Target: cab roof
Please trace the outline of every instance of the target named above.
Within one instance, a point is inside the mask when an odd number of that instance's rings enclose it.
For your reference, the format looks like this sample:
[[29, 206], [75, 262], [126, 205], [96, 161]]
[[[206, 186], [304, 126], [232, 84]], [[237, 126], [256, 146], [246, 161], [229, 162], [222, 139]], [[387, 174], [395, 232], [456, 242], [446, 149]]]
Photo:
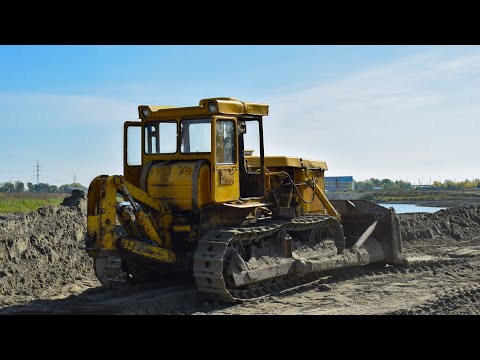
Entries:
[[162, 119], [168, 117], [206, 116], [219, 115], [253, 115], [268, 116], [269, 104], [245, 102], [234, 98], [218, 97], [216, 98], [209, 98], [200, 100], [199, 105], [191, 107], [159, 106], [142, 105], [138, 106], [139, 118], [143, 120], [156, 119]]

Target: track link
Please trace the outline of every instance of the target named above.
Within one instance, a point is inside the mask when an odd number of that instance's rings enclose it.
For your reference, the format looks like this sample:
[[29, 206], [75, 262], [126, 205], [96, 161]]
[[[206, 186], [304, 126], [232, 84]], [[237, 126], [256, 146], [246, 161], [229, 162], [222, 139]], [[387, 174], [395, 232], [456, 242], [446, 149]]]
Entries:
[[225, 280], [225, 256], [229, 248], [237, 244], [244, 246], [283, 230], [290, 232], [311, 230], [332, 217], [321, 215], [308, 215], [296, 218], [289, 222], [278, 220], [265, 220], [259, 225], [245, 227], [229, 228], [208, 231], [199, 241], [194, 257], [193, 270], [198, 290], [208, 296], [222, 301], [233, 302], [242, 302], [267, 296], [289, 288], [313, 281], [318, 278], [318, 275], [310, 274], [302, 276], [293, 273], [281, 275], [266, 281], [261, 281], [252, 289], [228, 289]]
[[227, 289], [224, 278], [224, 257], [228, 247], [234, 241], [254, 241], [270, 235], [286, 227], [286, 222], [278, 221], [270, 221], [258, 226], [242, 227], [208, 231], [199, 241], [194, 257], [193, 270], [198, 290], [220, 300], [231, 302], [236, 302], [240, 300], [238, 293], [233, 294]]

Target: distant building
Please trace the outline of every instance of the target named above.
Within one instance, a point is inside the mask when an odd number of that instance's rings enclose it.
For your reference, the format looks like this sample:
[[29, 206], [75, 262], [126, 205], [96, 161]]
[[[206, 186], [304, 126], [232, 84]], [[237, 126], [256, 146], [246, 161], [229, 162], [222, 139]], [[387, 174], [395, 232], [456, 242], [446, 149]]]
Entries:
[[354, 190], [354, 181], [353, 176], [343, 176], [339, 177], [325, 177], [325, 190], [330, 191], [337, 191]]

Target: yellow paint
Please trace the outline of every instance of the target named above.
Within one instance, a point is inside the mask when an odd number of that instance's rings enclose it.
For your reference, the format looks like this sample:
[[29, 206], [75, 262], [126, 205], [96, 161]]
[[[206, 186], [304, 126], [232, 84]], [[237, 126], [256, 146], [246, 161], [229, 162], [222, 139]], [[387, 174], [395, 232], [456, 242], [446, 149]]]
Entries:
[[140, 227], [147, 238], [153, 241], [160, 246], [164, 246], [165, 245], [163, 241], [162, 241], [160, 237], [153, 221], [150, 216], [142, 211], [139, 211], [136, 215], [137, 220]]
[[[142, 120], [142, 129], [149, 123], [154, 121], [165, 120], [177, 122], [177, 131], [179, 131], [182, 119], [189, 118], [209, 118], [211, 122], [211, 153], [182, 153], [178, 151], [172, 154], [148, 154], [142, 151], [142, 164], [145, 166], [151, 162], [170, 161], [165, 164], [154, 164], [149, 168], [145, 183], [144, 189], [148, 194], [169, 204], [173, 209], [186, 211], [215, 204], [239, 200], [240, 194], [238, 156], [238, 143], [235, 135], [235, 164], [217, 164], [216, 157], [216, 120], [232, 121], [235, 128], [237, 127], [237, 118], [230, 114], [248, 114], [243, 111], [254, 111], [254, 113], [268, 114], [268, 105], [260, 104], [246, 103], [233, 99], [217, 98], [219, 99], [204, 99], [199, 103], [204, 104], [198, 107], [157, 108], [150, 106], [151, 114], [147, 119], [142, 114], [143, 105], [139, 107], [139, 113]], [[194, 163], [203, 159], [205, 163], [200, 169], [196, 201], [192, 200], [194, 183], [193, 179]], [[229, 170], [233, 175], [233, 184], [220, 183], [220, 169]], [[216, 116], [208, 110], [208, 103], [215, 101], [219, 107], [218, 114], [229, 114]], [[144, 138], [141, 149], [145, 149]]]
[[170, 229], [172, 225], [173, 221], [173, 216], [171, 212], [165, 208], [163, 212], [160, 214], [161, 220], [161, 224], [162, 234], [164, 235], [165, 239], [165, 244], [164, 244], [166, 248], [171, 249], [172, 247], [172, 243]]
[[[129, 224], [133, 228], [137, 225], [145, 236], [159, 245], [169, 248], [171, 247], [171, 239], [169, 231], [171, 224], [172, 217], [168, 212], [168, 208], [165, 204], [125, 181], [122, 176], [110, 176], [108, 177], [98, 177], [93, 180], [89, 189], [88, 195], [87, 216], [87, 232], [88, 236], [94, 239], [95, 247], [100, 251], [108, 251], [117, 249], [117, 242], [119, 238], [115, 231], [115, 227], [117, 218], [116, 209], [116, 195], [117, 191], [122, 191], [122, 186], [126, 186], [128, 190], [136, 202], [149, 206], [163, 214], [161, 232], [157, 228], [155, 221], [151, 216], [142, 211], [135, 213], [137, 224]], [[123, 217], [122, 221], [129, 221], [128, 217]], [[95, 256], [94, 252], [90, 252], [91, 256]], [[163, 234], [163, 240], [159, 233]]]
[[118, 238], [115, 232], [116, 216], [116, 195], [117, 187], [115, 183], [115, 176], [99, 176], [93, 180], [89, 188], [88, 194], [87, 217], [87, 235], [94, 239], [95, 247], [99, 250], [113, 250], [117, 248], [115, 243]]
[[[221, 149], [217, 149], [217, 142], [215, 130], [217, 121], [232, 121], [236, 130], [237, 126], [237, 119], [234, 117], [224, 116], [214, 117], [212, 127], [212, 144], [211, 146], [213, 150], [212, 155], [212, 163], [216, 164], [212, 171], [211, 176], [212, 180], [211, 184], [212, 202], [217, 204], [236, 200], [240, 198], [240, 183], [238, 159], [238, 150], [237, 136], [235, 136], [235, 147], [236, 151], [235, 156], [235, 164], [217, 164], [216, 161], [217, 157], [215, 152], [223, 150]], [[229, 184], [225, 184], [225, 181], [221, 182], [221, 171], [228, 171], [233, 177], [233, 182]]]
[[315, 193], [327, 210], [329, 215], [336, 217], [339, 221], [340, 219], [340, 215], [329, 201], [325, 195], [322, 189], [317, 184], [315, 188]]
[[[216, 167], [216, 171], [214, 171], [212, 185], [213, 203], [221, 203], [238, 200], [240, 196], [239, 177], [239, 171], [237, 165], [222, 165]], [[227, 184], [221, 185], [221, 174], [220, 169], [226, 169], [233, 172], [233, 183], [229, 185]]]
[[[267, 168], [272, 167], [278, 168], [279, 167], [286, 167], [315, 169], [328, 170], [327, 165], [325, 161], [317, 160], [319, 161], [310, 160], [298, 157], [276, 156], [265, 156], [265, 165]], [[246, 156], [247, 161], [249, 167], [256, 168], [260, 167], [260, 156]]]
[[99, 231], [98, 231], [100, 243], [102, 250], [111, 250], [116, 248], [115, 243], [118, 237], [115, 232], [116, 216], [116, 192], [117, 188], [115, 182], [115, 176], [110, 176], [102, 183], [100, 191], [99, 208]]
[[190, 232], [191, 230], [191, 226], [189, 225], [174, 225], [172, 229], [175, 232]]
[[176, 256], [174, 252], [157, 246], [148, 244], [144, 242], [127, 239], [119, 239], [119, 247], [122, 249], [134, 254], [140, 255], [163, 263], [175, 263], [176, 259]]
[[[138, 107], [139, 119], [163, 119], [167, 117], [176, 118], [180, 117], [205, 116], [209, 116], [221, 114], [230, 115], [239, 115], [243, 114], [267, 116], [269, 108], [268, 104], [253, 103], [245, 102], [232, 98], [213, 98], [200, 100], [199, 106], [189, 107], [153, 106], [149, 105], [142, 105]], [[212, 102], [216, 104], [218, 111], [213, 112], [209, 111], [208, 104]], [[145, 117], [142, 112], [142, 111], [147, 106], [151, 112], [151, 116]]]
[[165, 205], [160, 200], [153, 197], [148, 194], [130, 183], [126, 182], [124, 176], [111, 176], [114, 180], [115, 184], [115, 191], [122, 188], [122, 184], [126, 186], [128, 190], [135, 200], [141, 204], [146, 205], [158, 211], [161, 211]]
[[[192, 161], [188, 162], [166, 163], [160, 163], [152, 165], [149, 169], [146, 179], [145, 189], [148, 194], [157, 199], [169, 204], [170, 207], [180, 210], [192, 210], [193, 197], [194, 195], [199, 198], [195, 200], [200, 208], [211, 204], [210, 195], [210, 171], [207, 164], [203, 163], [198, 171], [198, 175], [194, 180], [196, 162]], [[195, 182], [197, 187], [196, 192], [194, 190]]]
[[294, 168], [294, 182], [298, 184], [309, 184], [307, 185], [298, 185], [297, 187], [304, 200], [310, 202], [313, 198], [313, 202], [307, 203], [300, 201], [300, 205], [299, 214], [314, 213], [326, 213], [322, 204], [320, 200], [315, 194], [312, 188], [313, 184], [313, 180], [315, 180], [315, 183], [322, 187], [323, 175], [323, 171], [318, 169]]

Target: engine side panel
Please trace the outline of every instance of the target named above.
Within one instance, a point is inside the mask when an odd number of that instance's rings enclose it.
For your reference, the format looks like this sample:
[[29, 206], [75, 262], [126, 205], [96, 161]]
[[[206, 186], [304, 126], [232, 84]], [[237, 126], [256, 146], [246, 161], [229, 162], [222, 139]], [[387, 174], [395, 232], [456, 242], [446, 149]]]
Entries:
[[173, 209], [185, 211], [193, 210], [207, 206], [211, 204], [210, 189], [210, 171], [207, 162], [203, 160], [197, 161], [160, 162], [156, 163], [152, 163], [145, 167], [141, 183], [142, 189], [152, 196], [168, 204]]

